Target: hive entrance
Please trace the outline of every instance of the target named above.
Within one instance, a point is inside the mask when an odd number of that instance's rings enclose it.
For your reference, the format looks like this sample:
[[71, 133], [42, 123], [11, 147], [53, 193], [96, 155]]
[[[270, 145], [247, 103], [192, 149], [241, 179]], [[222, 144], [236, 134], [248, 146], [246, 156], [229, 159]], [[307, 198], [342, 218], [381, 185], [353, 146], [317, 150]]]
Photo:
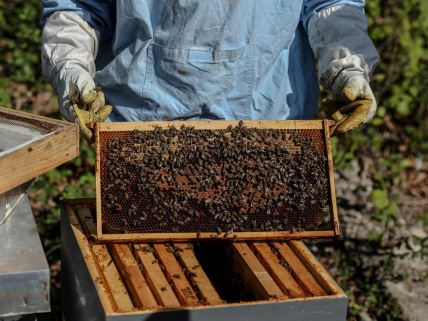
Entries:
[[331, 192], [327, 136], [322, 122], [301, 123], [296, 127], [296, 122], [273, 122], [277, 127], [269, 128], [270, 122], [203, 122], [157, 123], [129, 124], [126, 130], [116, 130], [124, 124], [108, 124], [105, 131], [98, 125], [97, 135], [98, 179], [98, 214], [102, 221], [102, 235], [131, 235], [144, 238], [169, 238], [180, 235], [185, 238], [235, 238], [253, 233], [276, 234], [286, 231], [291, 234], [326, 231], [332, 228]]

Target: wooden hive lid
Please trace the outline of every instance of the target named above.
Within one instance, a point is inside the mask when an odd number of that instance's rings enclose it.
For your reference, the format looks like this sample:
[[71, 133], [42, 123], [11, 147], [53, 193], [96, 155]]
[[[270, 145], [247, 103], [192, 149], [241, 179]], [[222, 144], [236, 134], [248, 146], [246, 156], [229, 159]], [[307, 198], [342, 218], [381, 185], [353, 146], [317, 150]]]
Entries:
[[78, 156], [79, 154], [79, 130], [77, 125], [67, 122], [49, 118], [20, 111], [0, 107], [0, 195]]

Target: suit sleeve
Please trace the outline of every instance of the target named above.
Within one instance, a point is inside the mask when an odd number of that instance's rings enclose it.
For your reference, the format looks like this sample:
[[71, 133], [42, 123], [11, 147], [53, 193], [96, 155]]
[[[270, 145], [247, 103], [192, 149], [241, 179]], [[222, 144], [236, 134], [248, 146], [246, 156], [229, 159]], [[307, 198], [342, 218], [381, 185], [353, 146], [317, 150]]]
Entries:
[[345, 77], [350, 73], [359, 73], [368, 80], [379, 60], [377, 52], [368, 34], [367, 18], [364, 12], [364, 0], [347, 0], [337, 1], [305, 0], [303, 5], [301, 17], [308, 35], [309, 41], [315, 56], [318, 62], [318, 68], [320, 84], [326, 89], [331, 91], [333, 85], [337, 78]]

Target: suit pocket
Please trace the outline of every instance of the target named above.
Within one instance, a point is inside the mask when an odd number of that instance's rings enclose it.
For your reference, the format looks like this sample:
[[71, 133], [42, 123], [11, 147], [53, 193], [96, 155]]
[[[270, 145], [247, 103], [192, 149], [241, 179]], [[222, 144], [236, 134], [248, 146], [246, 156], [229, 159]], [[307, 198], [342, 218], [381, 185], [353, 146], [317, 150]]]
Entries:
[[166, 47], [153, 42], [149, 47], [147, 63], [146, 77], [143, 89], [143, 108], [149, 113], [154, 113], [156, 119], [174, 119], [198, 116], [210, 118], [239, 119], [246, 119], [250, 118], [251, 98], [253, 82], [253, 49], [250, 43], [233, 50], [214, 50], [210, 48], [191, 48], [187, 49]]

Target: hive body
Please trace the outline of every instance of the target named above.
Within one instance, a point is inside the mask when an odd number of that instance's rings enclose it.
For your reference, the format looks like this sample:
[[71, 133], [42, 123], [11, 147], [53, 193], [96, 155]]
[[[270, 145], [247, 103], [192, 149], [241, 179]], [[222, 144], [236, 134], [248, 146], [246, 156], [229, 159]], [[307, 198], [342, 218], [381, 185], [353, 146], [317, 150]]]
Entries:
[[252, 320], [278, 320], [279, 316], [298, 320], [345, 321], [347, 299], [343, 292], [301, 241], [273, 242], [164, 242], [100, 243], [95, 240], [95, 206], [92, 200], [65, 201], [62, 210], [62, 241], [64, 272], [63, 292], [67, 295], [63, 309], [66, 320], [139, 320], [225, 320], [229, 321]]

